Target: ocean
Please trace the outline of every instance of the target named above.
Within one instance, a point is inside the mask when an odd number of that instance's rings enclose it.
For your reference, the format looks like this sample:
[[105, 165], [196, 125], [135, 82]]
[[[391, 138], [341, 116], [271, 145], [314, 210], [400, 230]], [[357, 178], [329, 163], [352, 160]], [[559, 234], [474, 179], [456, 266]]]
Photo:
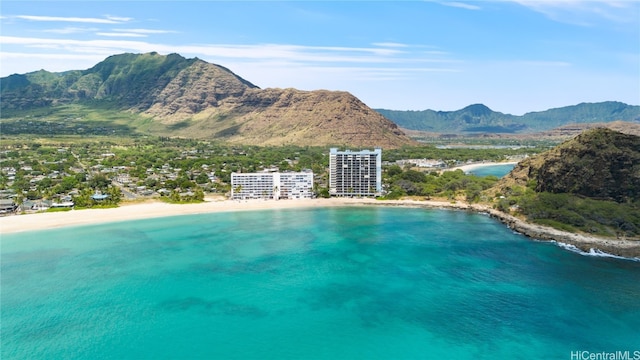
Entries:
[[498, 164], [494, 165], [489, 165], [478, 167], [467, 172], [477, 176], [485, 177], [483, 176], [495, 176], [499, 178], [503, 177], [511, 171], [515, 166], [515, 164]]
[[515, 233], [488, 216], [461, 211], [374, 206], [233, 212], [180, 216], [1, 235], [1, 359], [551, 359], [572, 359], [572, 354], [629, 351], [629, 355], [640, 354], [640, 262], [580, 254], [548, 242], [533, 241]]

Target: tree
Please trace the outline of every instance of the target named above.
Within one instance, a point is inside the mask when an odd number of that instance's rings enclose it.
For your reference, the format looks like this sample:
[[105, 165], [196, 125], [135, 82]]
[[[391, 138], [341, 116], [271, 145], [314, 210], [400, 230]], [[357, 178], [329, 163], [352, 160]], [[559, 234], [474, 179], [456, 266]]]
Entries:
[[53, 182], [51, 178], [47, 177], [44, 178], [38, 182], [37, 186], [38, 190], [43, 191], [48, 189], [52, 187]]
[[195, 201], [204, 201], [204, 192], [202, 188], [198, 187], [197, 187], [194, 192], [193, 199]]
[[80, 173], [75, 174], [75, 176], [74, 176], [78, 182], [86, 182], [87, 178], [86, 177], [86, 173], [82, 172], [78, 172]]
[[328, 188], [324, 187], [320, 187], [317, 191], [317, 196], [323, 198], [330, 198], [330, 193]]
[[401, 176], [401, 178], [415, 183], [416, 182], [425, 182], [426, 180], [426, 176], [424, 173], [414, 170], [406, 170]]
[[28, 190], [25, 196], [27, 199], [32, 200], [40, 199], [41, 197], [40, 193], [37, 191], [30, 190], [29, 192]]
[[195, 178], [196, 183], [199, 184], [205, 184], [209, 182], [209, 179], [206, 173], [202, 172]]
[[59, 188], [59, 192], [67, 192], [69, 191], [78, 185], [78, 179], [74, 176], [68, 176], [63, 178], [61, 182], [58, 184]]
[[466, 192], [466, 200], [471, 203], [478, 202], [480, 199], [481, 191], [482, 193], [482, 189], [479, 184], [472, 183], [474, 184], [469, 184], [465, 190]]
[[78, 195], [73, 197], [73, 201], [76, 207], [89, 207], [93, 204], [93, 200], [91, 198], [92, 193], [93, 193], [92, 189], [88, 188], [84, 188], [86, 189], [81, 190], [79, 194]]
[[401, 167], [397, 165], [390, 165], [392, 166], [388, 167], [386, 172], [388, 176], [392, 177], [397, 175], [402, 174], [403, 171]]
[[122, 195], [121, 189], [119, 187], [115, 186], [109, 186], [107, 190], [106, 194], [109, 195], [105, 200], [109, 203], [113, 204], [117, 204], [121, 201]]
[[94, 189], [104, 190], [108, 189], [107, 188], [111, 183], [111, 181], [101, 174], [97, 174], [90, 179], [88, 183], [88, 186]]

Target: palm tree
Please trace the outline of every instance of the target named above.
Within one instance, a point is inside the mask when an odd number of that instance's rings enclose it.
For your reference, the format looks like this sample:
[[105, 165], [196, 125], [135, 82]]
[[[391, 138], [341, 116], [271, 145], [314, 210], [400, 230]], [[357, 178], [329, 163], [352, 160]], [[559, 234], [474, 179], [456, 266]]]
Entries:
[[236, 193], [239, 194], [241, 193], [242, 189], [242, 185], [237, 185], [239, 186], [236, 186], [232, 193], [232, 198], [234, 198]]

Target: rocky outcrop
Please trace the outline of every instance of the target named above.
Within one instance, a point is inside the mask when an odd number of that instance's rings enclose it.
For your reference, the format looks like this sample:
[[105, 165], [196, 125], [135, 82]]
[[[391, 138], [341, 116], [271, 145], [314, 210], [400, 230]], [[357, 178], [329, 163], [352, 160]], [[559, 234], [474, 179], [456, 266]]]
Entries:
[[154, 99], [153, 103], [145, 112], [151, 115], [166, 118], [170, 117], [174, 120], [179, 120], [201, 112], [210, 107], [219, 107], [225, 99], [241, 97], [250, 89], [258, 88], [243, 81], [225, 68], [202, 61], [197, 61], [177, 74], [159, 93]]
[[499, 185], [515, 183], [522, 186], [533, 186], [536, 192], [568, 193], [591, 198], [613, 200], [617, 202], [634, 201], [640, 199], [640, 137], [633, 135], [625, 134], [604, 128], [599, 128], [587, 131], [549, 151], [540, 155], [520, 162], [511, 173], [504, 177]]
[[503, 223], [513, 230], [526, 236], [536, 240], [546, 240], [571, 245], [584, 252], [589, 253], [593, 251], [599, 251], [613, 255], [629, 258], [636, 258], [640, 259], [640, 241], [620, 239], [610, 239], [563, 231], [549, 227], [527, 222], [498, 210], [485, 207], [480, 207], [471, 205], [470, 209], [487, 213]]

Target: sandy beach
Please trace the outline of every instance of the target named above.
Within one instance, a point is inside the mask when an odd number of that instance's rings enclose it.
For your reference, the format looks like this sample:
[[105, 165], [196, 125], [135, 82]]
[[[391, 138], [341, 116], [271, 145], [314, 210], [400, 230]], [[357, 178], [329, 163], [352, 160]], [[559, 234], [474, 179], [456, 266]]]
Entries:
[[[206, 198], [204, 203], [190, 204], [171, 204], [155, 200], [150, 200], [146, 202], [122, 203], [118, 208], [98, 209], [72, 210], [64, 212], [51, 212], [16, 215], [0, 217], [0, 234], [39, 230], [68, 226], [72, 226], [170, 216], [217, 212], [224, 211], [240, 211], [274, 209], [298, 208], [324, 206], [371, 205], [435, 207], [445, 208], [470, 209], [468, 205], [459, 202], [454, 204], [443, 201], [413, 201], [409, 200], [395, 201], [383, 201], [365, 198], [342, 198], [287, 200], [250, 200], [236, 201], [219, 198]], [[445, 171], [460, 169], [466, 172], [480, 167], [504, 164], [514, 164], [517, 162], [489, 162], [463, 165]]]
[[528, 223], [513, 216], [500, 212], [485, 205], [429, 200], [378, 200], [370, 198], [340, 198], [289, 200], [250, 200], [238, 201], [207, 198], [205, 202], [194, 204], [170, 204], [155, 200], [139, 203], [126, 203], [117, 208], [76, 210], [61, 212], [25, 214], [0, 217], [0, 235], [27, 231], [42, 230], [62, 227], [170, 216], [235, 211], [346, 206], [394, 206], [451, 209], [470, 211], [487, 214], [502, 222], [515, 231], [537, 240], [548, 240], [571, 245], [585, 252], [592, 252], [596, 250], [619, 256], [631, 258], [640, 258], [640, 241], [596, 237], [584, 234], [574, 234], [535, 224]]
[[0, 234], [40, 230], [69, 226], [73, 226], [171, 216], [221, 212], [300, 208], [315, 207], [370, 205], [447, 207], [466, 208], [460, 204], [454, 206], [449, 202], [429, 201], [413, 201], [409, 200], [397, 201], [382, 201], [369, 198], [344, 198], [285, 200], [225, 200], [218, 198], [206, 198], [205, 202], [192, 204], [171, 204], [156, 200], [150, 200], [146, 202], [122, 203], [118, 208], [72, 210], [60, 212], [48, 212], [14, 215], [0, 217]]
[[444, 171], [454, 171], [459, 169], [466, 173], [483, 167], [501, 165], [515, 165], [519, 162], [515, 161], [511, 161], [507, 162], [489, 162], [475, 163], [464, 165], [453, 167], [449, 169], [445, 169]]
[[341, 202], [336, 199], [307, 199], [291, 201], [285, 200], [249, 200], [243, 201], [223, 200], [207, 198], [204, 203], [188, 204], [171, 204], [156, 200], [138, 203], [123, 203], [118, 208], [73, 210], [61, 212], [47, 212], [0, 217], [0, 234], [39, 230], [62, 227], [132, 220], [170, 216], [220, 212], [225, 211], [240, 211], [296, 208], [322, 206], [337, 206]]

